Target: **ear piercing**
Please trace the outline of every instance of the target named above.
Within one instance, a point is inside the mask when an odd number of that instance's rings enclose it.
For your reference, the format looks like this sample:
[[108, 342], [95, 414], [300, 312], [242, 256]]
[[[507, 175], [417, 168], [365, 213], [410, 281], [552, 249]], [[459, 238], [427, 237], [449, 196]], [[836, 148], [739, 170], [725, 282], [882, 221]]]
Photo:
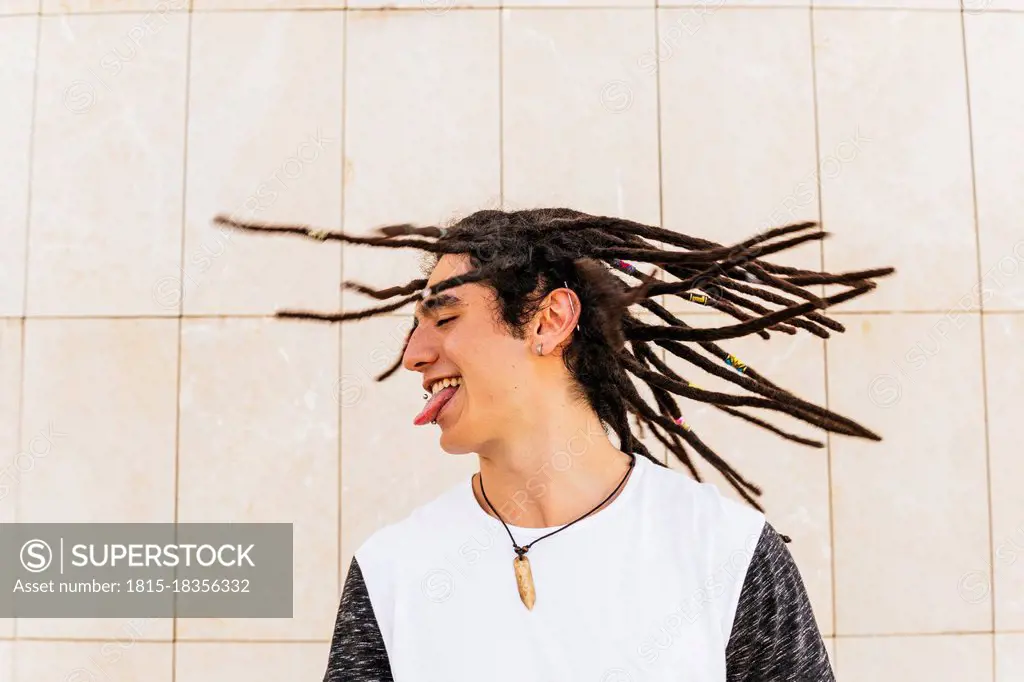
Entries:
[[536, 346], [536, 353], [539, 355], [543, 355], [543, 344], [539, 342]]
[[[570, 309], [575, 317], [575, 310], [574, 306], [571, 295], [569, 299]], [[578, 322], [576, 326], [577, 331], [580, 331], [580, 326]], [[563, 280], [563, 284], [567, 289], [569, 288], [566, 282]]]

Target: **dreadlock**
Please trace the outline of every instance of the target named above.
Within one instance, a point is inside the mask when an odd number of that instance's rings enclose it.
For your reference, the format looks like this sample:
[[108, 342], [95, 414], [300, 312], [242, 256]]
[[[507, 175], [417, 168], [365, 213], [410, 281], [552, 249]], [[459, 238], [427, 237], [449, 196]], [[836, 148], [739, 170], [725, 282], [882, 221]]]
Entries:
[[[374, 236], [357, 236], [300, 225], [240, 222], [223, 215], [213, 221], [229, 228], [388, 248], [415, 248], [427, 253], [435, 264], [445, 254], [468, 254], [471, 270], [428, 287], [426, 278], [382, 289], [346, 280], [342, 285], [384, 303], [355, 312], [326, 313], [298, 310], [278, 311], [277, 316], [334, 323], [363, 319], [398, 309], [433, 294], [471, 282], [485, 283], [494, 290], [504, 325], [515, 338], [525, 338], [525, 327], [549, 292], [563, 285], [574, 290], [582, 303], [578, 330], [570, 339], [563, 356], [577, 398], [585, 400], [604, 424], [615, 432], [623, 451], [637, 454], [663, 466], [640, 440], [646, 429], [700, 481], [692, 452], [716, 469], [747, 502], [761, 511], [759, 487], [747, 480], [709, 447], [684, 419], [676, 398], [701, 402], [795, 442], [821, 449], [822, 442], [786, 432], [739, 407], [783, 413], [832, 433], [880, 441], [880, 437], [858, 423], [798, 397], [776, 385], [715, 343], [752, 334], [768, 339], [770, 330], [794, 335], [799, 328], [824, 339], [846, 328], [819, 311], [873, 290], [876, 279], [894, 273], [890, 267], [834, 274], [808, 271], [764, 261], [765, 256], [828, 236], [813, 222], [776, 227], [730, 246], [619, 218], [596, 216], [565, 208], [544, 208], [518, 211], [480, 210], [446, 227], [403, 224], [378, 227]], [[658, 296], [672, 296], [725, 313], [737, 322], [717, 328], [693, 328], [656, 301]], [[744, 389], [738, 394], [701, 389], [669, 367], [652, 348], [652, 344], [700, 369]], [[400, 367], [411, 330], [396, 361], [375, 379], [384, 380]], [[844, 289], [829, 296], [817, 295], [810, 287], [839, 284]], [[642, 272], [633, 262], [651, 264], [666, 274], [665, 279]], [[635, 304], [661, 322], [647, 323], [629, 311]], [[645, 383], [655, 404], [642, 397], [633, 380]], [[632, 433], [630, 415], [641, 435]]]

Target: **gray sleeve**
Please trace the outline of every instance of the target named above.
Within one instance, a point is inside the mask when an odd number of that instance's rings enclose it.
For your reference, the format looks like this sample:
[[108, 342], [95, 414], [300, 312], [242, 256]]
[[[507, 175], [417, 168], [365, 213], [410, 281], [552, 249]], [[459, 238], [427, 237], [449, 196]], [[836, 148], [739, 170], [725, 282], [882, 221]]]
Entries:
[[359, 564], [353, 556], [344, 586], [332, 639], [327, 666], [323, 682], [393, 682], [388, 656]]
[[744, 581], [726, 653], [727, 665], [727, 682], [835, 682], [834, 675], [802, 580], [791, 554], [776, 531], [766, 522]]

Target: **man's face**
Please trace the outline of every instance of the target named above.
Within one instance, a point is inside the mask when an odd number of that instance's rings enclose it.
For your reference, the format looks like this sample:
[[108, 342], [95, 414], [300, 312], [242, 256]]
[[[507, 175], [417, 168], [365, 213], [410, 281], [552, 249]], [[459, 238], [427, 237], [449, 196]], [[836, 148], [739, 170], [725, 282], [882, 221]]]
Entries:
[[[427, 393], [432, 395], [416, 423], [432, 428], [431, 419], [435, 419], [441, 431], [441, 446], [445, 451], [455, 454], [478, 451], [489, 442], [501, 438], [510, 427], [520, 420], [516, 417], [529, 406], [530, 371], [529, 340], [513, 338], [501, 323], [493, 290], [481, 284], [471, 283], [446, 290], [417, 305], [416, 324], [403, 358], [403, 364], [406, 369], [422, 373]], [[468, 256], [448, 254], [442, 257], [428, 279], [429, 286], [471, 270]], [[439, 390], [433, 385], [444, 378], [454, 378], [457, 385]]]

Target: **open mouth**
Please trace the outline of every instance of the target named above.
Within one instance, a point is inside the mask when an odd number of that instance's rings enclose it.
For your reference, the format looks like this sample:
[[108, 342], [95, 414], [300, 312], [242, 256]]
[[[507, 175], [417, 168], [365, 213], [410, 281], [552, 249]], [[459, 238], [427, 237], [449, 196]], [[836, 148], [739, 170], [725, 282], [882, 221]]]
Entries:
[[462, 379], [459, 375], [435, 381], [430, 387], [431, 395], [421, 411], [414, 419], [414, 425], [422, 425], [430, 422], [434, 422], [462, 385]]

